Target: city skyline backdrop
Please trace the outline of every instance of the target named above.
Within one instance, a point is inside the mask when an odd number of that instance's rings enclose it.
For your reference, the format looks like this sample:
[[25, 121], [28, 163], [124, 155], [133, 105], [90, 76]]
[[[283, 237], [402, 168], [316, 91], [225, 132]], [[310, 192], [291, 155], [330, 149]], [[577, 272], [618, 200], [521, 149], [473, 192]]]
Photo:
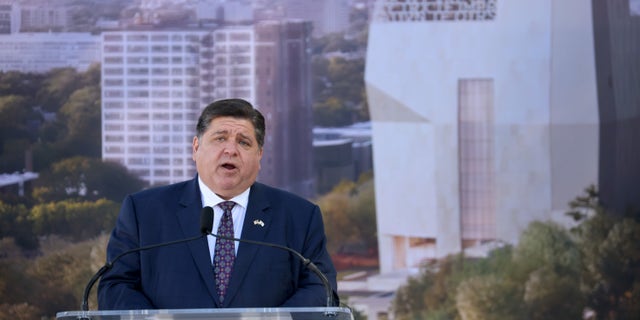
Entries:
[[[310, 197], [347, 175], [353, 180], [355, 161], [365, 162], [358, 172], [374, 169], [380, 274], [339, 284], [342, 290], [370, 292], [352, 301], [372, 319], [387, 313], [390, 299], [379, 297], [398, 288], [426, 262], [460, 252], [479, 256], [504, 243], [515, 244], [529, 222], [554, 220], [569, 227], [569, 202], [590, 185], [597, 186], [604, 204], [619, 212], [630, 206], [640, 206], [638, 199], [640, 116], [640, 0], [502, 1], [498, 0], [260, 1], [140, 1], [137, 12], [117, 21], [97, 20], [101, 33], [67, 33], [65, 10], [33, 1], [6, 1], [0, 10], [0, 71], [40, 72], [69, 65], [84, 71], [95, 61], [102, 66], [102, 159], [121, 163], [152, 186], [189, 179], [195, 173], [191, 158], [192, 127], [201, 109], [212, 100], [229, 97], [244, 98], [254, 103], [267, 116], [268, 132], [259, 180]], [[311, 81], [310, 38], [348, 29], [350, 8], [365, 7], [370, 16], [365, 78], [371, 123], [357, 133], [313, 128]], [[42, 33], [44, 20], [60, 32]], [[345, 151], [351, 155], [340, 162], [327, 166]], [[319, 158], [327, 161], [321, 171], [315, 163]], [[330, 142], [314, 141], [314, 137], [331, 137]], [[25, 23], [32, 32], [18, 32]], [[33, 6], [31, 15], [20, 11]]]

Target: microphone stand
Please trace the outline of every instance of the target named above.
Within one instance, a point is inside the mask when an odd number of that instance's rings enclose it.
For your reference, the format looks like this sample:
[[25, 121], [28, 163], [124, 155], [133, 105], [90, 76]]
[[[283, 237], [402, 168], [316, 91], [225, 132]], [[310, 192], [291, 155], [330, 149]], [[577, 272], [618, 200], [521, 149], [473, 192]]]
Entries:
[[88, 302], [89, 295], [92, 288], [96, 281], [101, 278], [104, 274], [112, 268], [114, 263], [124, 256], [131, 253], [155, 248], [170, 245], [196, 240], [204, 237], [207, 234], [203, 234], [198, 236], [190, 238], [177, 240], [168, 242], [145, 246], [129, 250], [122, 253], [118, 255], [112, 260], [108, 262], [103, 266], [95, 273], [86, 286], [84, 290], [81, 307], [81, 311], [88, 311], [89, 307]]
[[[122, 257], [131, 253], [179, 243], [191, 241], [199, 239], [209, 235], [222, 239], [240, 242], [244, 242], [259, 245], [268, 246], [284, 250], [290, 252], [300, 259], [305, 267], [309, 268], [312, 272], [316, 274], [321, 281], [325, 289], [327, 298], [326, 307], [329, 308], [334, 306], [333, 291], [329, 282], [325, 274], [309, 259], [304, 257], [297, 251], [282, 245], [246, 239], [241, 239], [213, 234], [211, 228], [213, 224], [213, 209], [209, 206], [202, 208], [200, 220], [200, 226], [201, 235], [195, 237], [140, 247], [123, 252], [107, 263], [97, 271], [90, 280], [84, 290], [81, 309], [84, 313], [89, 310], [88, 299], [91, 289], [97, 280], [101, 278], [104, 274], [112, 268], [114, 263]], [[335, 313], [326, 311], [325, 315], [334, 317]]]
[[284, 250], [289, 252], [293, 254], [302, 261], [302, 264], [316, 274], [321, 281], [325, 289], [327, 297], [326, 307], [329, 308], [334, 306], [333, 296], [333, 292], [330, 284], [326, 276], [310, 259], [306, 258], [301, 254], [295, 250], [285, 246], [272, 243], [252, 240], [246, 239], [241, 239], [219, 235], [213, 233], [208, 230], [202, 230], [217, 238], [234, 241], [240, 242], [244, 242], [259, 245], [268, 246]]

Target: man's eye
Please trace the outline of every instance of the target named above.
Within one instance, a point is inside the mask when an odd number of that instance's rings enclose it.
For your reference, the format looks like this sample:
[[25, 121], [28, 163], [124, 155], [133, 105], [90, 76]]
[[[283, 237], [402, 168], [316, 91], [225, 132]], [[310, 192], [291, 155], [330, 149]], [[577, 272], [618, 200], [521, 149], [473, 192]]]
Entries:
[[251, 145], [249, 141], [243, 140], [242, 139], [239, 143], [244, 146], [249, 146]]
[[221, 137], [216, 137], [215, 140], [216, 141], [222, 142], [225, 141], [225, 138], [220, 136]]

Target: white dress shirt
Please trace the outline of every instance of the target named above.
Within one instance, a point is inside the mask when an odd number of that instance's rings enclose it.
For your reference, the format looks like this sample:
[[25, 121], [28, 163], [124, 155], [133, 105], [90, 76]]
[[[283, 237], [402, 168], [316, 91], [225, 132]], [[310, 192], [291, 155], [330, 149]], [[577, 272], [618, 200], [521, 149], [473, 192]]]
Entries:
[[[224, 210], [217, 205], [220, 203], [226, 201], [220, 197], [204, 184], [200, 177], [198, 177], [198, 181], [201, 193], [202, 203], [203, 207], [209, 206], [213, 208], [214, 214], [212, 233], [216, 234]], [[242, 229], [248, 204], [250, 189], [249, 188], [239, 195], [229, 200], [235, 202], [236, 204], [232, 210], [234, 233], [234, 238], [240, 238], [242, 233]], [[216, 238], [210, 234], [207, 238], [211, 260], [213, 262]], [[235, 241], [235, 251], [237, 255], [239, 243]]]

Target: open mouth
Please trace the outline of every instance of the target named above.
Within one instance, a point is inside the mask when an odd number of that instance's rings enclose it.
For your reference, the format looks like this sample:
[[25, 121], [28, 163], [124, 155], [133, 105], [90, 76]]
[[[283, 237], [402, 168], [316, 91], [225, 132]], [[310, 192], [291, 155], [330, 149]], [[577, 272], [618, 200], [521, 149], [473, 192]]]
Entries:
[[226, 163], [222, 164], [222, 167], [228, 170], [233, 170], [237, 168], [234, 164], [229, 163]]

